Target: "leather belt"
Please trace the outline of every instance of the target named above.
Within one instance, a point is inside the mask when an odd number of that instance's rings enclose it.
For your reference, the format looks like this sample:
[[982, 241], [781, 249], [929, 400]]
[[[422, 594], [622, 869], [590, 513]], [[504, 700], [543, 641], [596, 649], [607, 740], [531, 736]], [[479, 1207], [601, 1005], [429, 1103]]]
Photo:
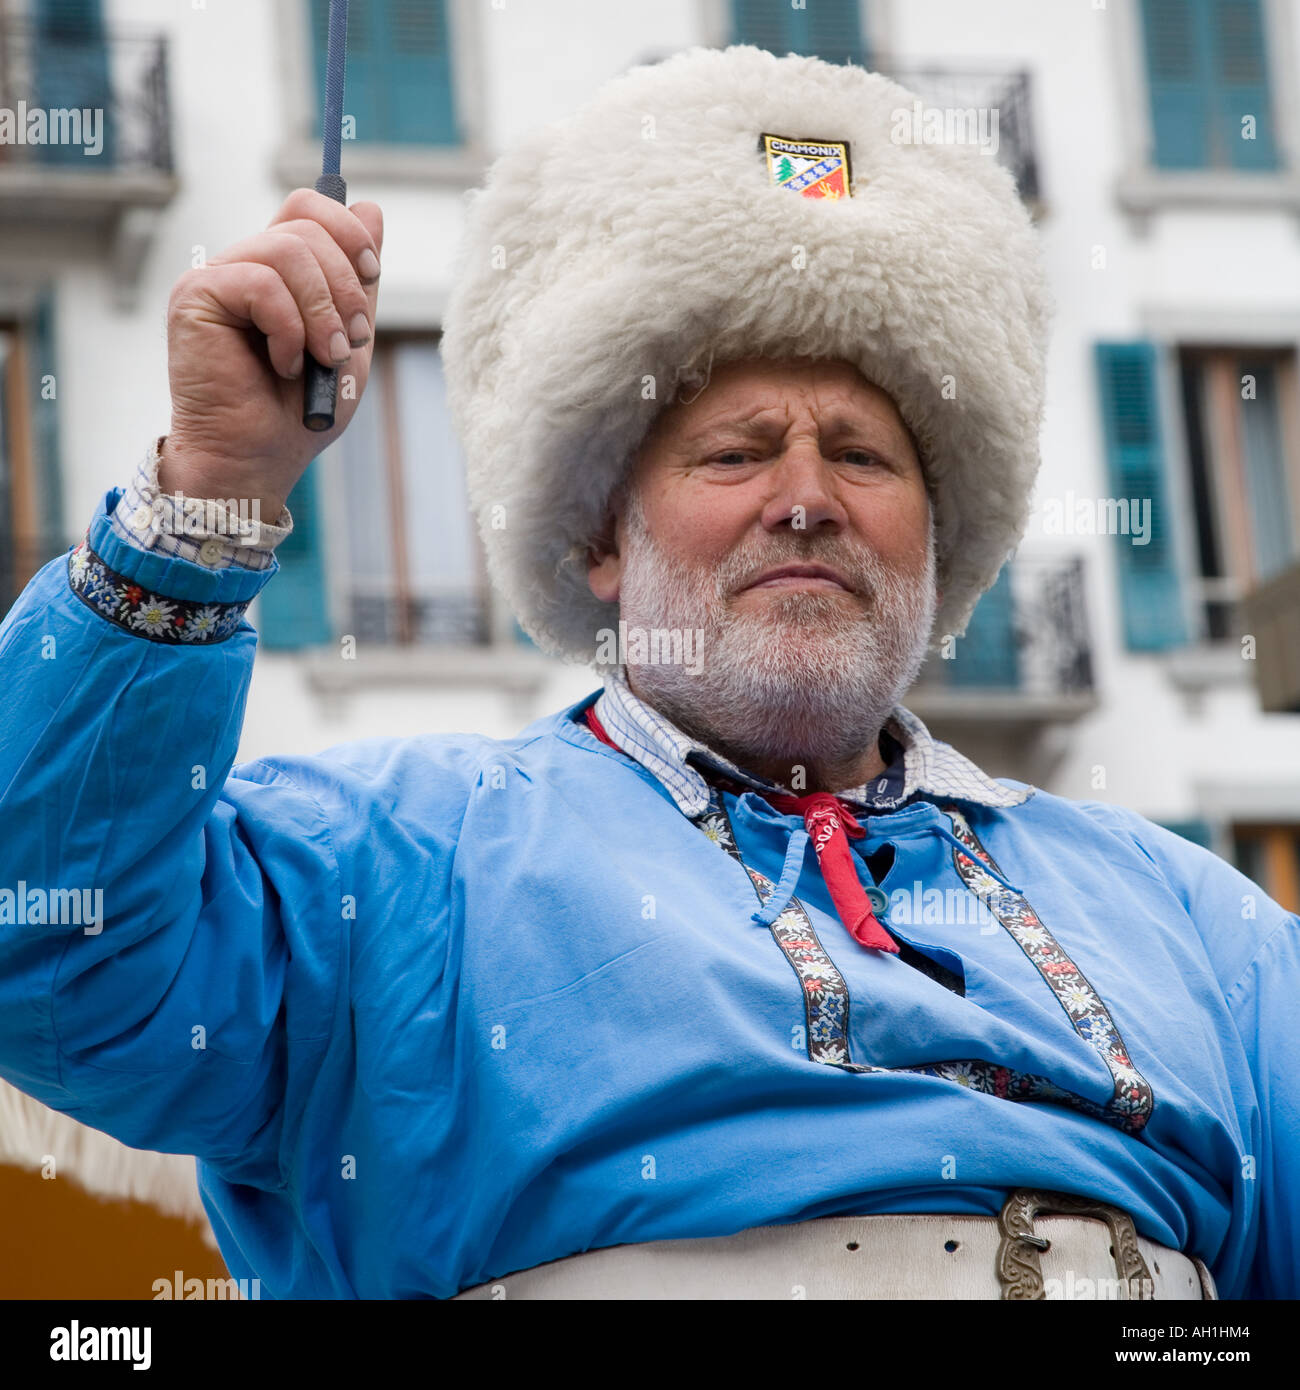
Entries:
[[456, 1299], [636, 1299], [731, 1300], [808, 1298], [827, 1299], [1118, 1299], [1197, 1300], [1218, 1298], [1205, 1263], [1137, 1235], [1131, 1217], [1115, 1206], [1070, 1194], [1023, 1189], [1011, 1192], [998, 1217], [937, 1214], [890, 1214], [817, 1218], [792, 1224], [751, 1228], [730, 1236], [665, 1240], [603, 1248], [557, 1260], [462, 1291]]

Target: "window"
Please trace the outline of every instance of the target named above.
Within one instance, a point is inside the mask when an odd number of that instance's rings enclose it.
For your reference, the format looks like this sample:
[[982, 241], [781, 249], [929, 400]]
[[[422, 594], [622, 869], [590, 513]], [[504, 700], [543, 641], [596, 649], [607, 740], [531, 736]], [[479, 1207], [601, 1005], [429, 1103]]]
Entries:
[[1205, 634], [1212, 639], [1228, 638], [1243, 629], [1238, 600], [1300, 558], [1300, 462], [1297, 445], [1295, 353], [1237, 349], [1186, 349], [1179, 351], [1179, 373], [1196, 537], [1196, 596], [1203, 613]]
[[490, 598], [480, 545], [468, 502], [463, 456], [451, 426], [437, 335], [378, 335], [371, 376], [356, 415], [339, 442], [344, 525], [341, 556], [343, 627], [360, 641], [385, 644], [484, 644], [490, 640]]
[[1300, 912], [1300, 825], [1239, 825], [1232, 828], [1234, 859], [1240, 871], [1255, 882], [1275, 901], [1288, 912]]
[[57, 426], [57, 378], [54, 371], [52, 297], [45, 295], [31, 320], [0, 322], [0, 611], [7, 610], [35, 572], [63, 549]]
[[[1196, 635], [1215, 641], [1234, 638], [1247, 628], [1240, 605], [1244, 597], [1300, 559], [1300, 416], [1295, 351], [1244, 347], [1175, 349], [1182, 434], [1186, 443], [1185, 478], [1171, 478], [1169, 470], [1183, 463], [1166, 457], [1158, 387], [1159, 353], [1154, 343], [1097, 344], [1100, 396], [1111, 496], [1149, 509], [1149, 539], [1137, 545], [1130, 534], [1116, 535], [1125, 642], [1132, 651], [1153, 651], [1178, 647]], [[1180, 493], [1190, 500], [1191, 554], [1181, 563], [1174, 542], [1171, 498]]]
[[1279, 164], [1270, 87], [1268, 55], [1261, 0], [1141, 0], [1142, 31], [1153, 140], [1153, 163], [1162, 170], [1275, 170]]
[[[14, 28], [0, 47], [0, 67], [6, 92], [21, 93], [31, 107], [48, 111], [89, 109], [100, 112], [102, 145], [97, 158], [87, 160], [83, 145], [53, 140], [20, 148], [0, 147], [0, 158], [34, 158], [43, 163], [100, 171], [114, 162], [116, 112], [110, 83], [109, 53], [100, 0], [32, 0], [30, 32]], [[128, 47], [122, 58], [135, 56]], [[30, 53], [23, 52], [30, 41]]]
[[1187, 640], [1182, 584], [1173, 539], [1158, 396], [1158, 355], [1153, 343], [1098, 343], [1096, 354], [1109, 492], [1112, 499], [1123, 500], [1129, 508], [1147, 509], [1148, 531], [1145, 543], [1135, 544], [1131, 526], [1115, 536], [1124, 642], [1131, 651], [1157, 651], [1181, 645]]
[[783, 57], [788, 52], [820, 57], [832, 63], [852, 63], [867, 67], [869, 60], [863, 34], [860, 0], [810, 0], [803, 8], [796, 8], [787, 0], [732, 0], [732, 43], [756, 45]]
[[[452, 79], [452, 53], [446, 0], [352, 0], [349, 7], [345, 117], [354, 117], [357, 142], [408, 145], [454, 145], [460, 143]], [[328, 29], [329, 0], [310, 0], [318, 99], [315, 132], [319, 139]]]

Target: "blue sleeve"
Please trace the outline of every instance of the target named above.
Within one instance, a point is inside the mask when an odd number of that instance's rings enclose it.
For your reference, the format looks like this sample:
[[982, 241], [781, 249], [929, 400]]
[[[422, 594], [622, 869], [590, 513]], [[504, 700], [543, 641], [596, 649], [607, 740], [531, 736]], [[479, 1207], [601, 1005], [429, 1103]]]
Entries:
[[1300, 1172], [1300, 918], [1292, 916], [1276, 928], [1226, 997], [1251, 1062], [1260, 1110], [1260, 1142], [1252, 1172], [1259, 1187], [1258, 1246], [1244, 1298], [1300, 1299], [1300, 1202], [1294, 1181]]
[[210, 568], [130, 546], [108, 522], [119, 495], [113, 491], [100, 504], [83, 545], [40, 570], [0, 626], [5, 697], [0, 716], [0, 1076], [48, 1105], [136, 1147], [196, 1154], [220, 1166], [233, 1180], [277, 1184], [285, 1130], [333, 1026], [338, 1004], [342, 888], [326, 813], [315, 796], [278, 773], [252, 783], [231, 779], [257, 640], [244, 609], [277, 569]]
[[1242, 1154], [1244, 1178], [1257, 1186], [1255, 1252], [1243, 1298], [1300, 1298], [1300, 1194], [1294, 1180], [1300, 1169], [1300, 917], [1286, 911], [1249, 878], [1214, 853], [1126, 809], [1099, 803], [1083, 804], [1137, 844], [1184, 903], [1202, 939], [1248, 1065], [1254, 1094], [1235, 1095], [1247, 1133], [1256, 1133], [1255, 1152]]

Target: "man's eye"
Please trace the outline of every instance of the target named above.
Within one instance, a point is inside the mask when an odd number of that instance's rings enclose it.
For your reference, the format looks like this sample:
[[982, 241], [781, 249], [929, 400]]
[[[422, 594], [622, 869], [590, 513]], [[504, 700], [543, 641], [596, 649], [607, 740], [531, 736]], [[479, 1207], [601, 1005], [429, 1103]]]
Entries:
[[745, 451], [737, 450], [731, 450], [714, 456], [713, 461], [716, 463], [725, 463], [731, 460], [742, 462], [748, 461], [750, 456]]
[[[844, 450], [844, 456], [855, 462], [861, 461], [870, 464], [882, 462], [877, 456], [869, 451], [858, 449]], [[857, 456], [856, 459], [850, 456]]]

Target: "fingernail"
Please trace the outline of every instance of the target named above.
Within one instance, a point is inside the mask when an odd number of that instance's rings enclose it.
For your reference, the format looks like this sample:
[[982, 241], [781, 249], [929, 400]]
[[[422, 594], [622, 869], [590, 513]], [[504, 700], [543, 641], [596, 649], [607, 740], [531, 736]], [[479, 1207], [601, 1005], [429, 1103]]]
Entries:
[[364, 278], [371, 279], [377, 278], [380, 273], [380, 263], [375, 254], [368, 247], [360, 255], [358, 264], [360, 273]]
[[329, 345], [330, 358], [333, 363], [340, 364], [346, 361], [350, 355], [350, 348], [346, 337], [341, 331], [337, 331], [332, 334]]
[[368, 320], [365, 314], [359, 312], [354, 317], [350, 325], [349, 330], [352, 347], [359, 348], [369, 341], [370, 333]]
[[295, 358], [289, 370], [289, 375], [294, 378], [300, 376], [303, 370], [304, 364], [304, 354], [300, 352]]

